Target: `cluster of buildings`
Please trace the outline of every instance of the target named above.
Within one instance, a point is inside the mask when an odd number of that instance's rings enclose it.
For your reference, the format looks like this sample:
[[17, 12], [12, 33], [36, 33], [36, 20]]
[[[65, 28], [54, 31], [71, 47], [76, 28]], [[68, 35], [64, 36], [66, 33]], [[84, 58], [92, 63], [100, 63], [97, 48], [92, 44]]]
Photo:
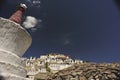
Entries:
[[34, 57], [30, 57], [29, 59], [25, 59], [26, 63], [27, 77], [29, 80], [34, 80], [35, 76], [35, 75], [49, 73], [55, 73], [66, 68], [70, 67], [75, 64], [80, 64], [84, 62], [81, 60], [76, 60], [72, 59], [68, 56], [62, 54], [58, 54], [52, 53], [51, 54], [45, 55], [43, 55], [38, 58]]

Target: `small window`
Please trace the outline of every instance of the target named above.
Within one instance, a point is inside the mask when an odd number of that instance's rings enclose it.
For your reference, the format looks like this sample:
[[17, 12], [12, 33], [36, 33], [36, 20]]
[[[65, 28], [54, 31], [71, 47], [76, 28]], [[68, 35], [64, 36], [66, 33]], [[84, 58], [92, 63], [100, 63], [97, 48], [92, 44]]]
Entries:
[[29, 75], [27, 75], [26, 78], [29, 78]]

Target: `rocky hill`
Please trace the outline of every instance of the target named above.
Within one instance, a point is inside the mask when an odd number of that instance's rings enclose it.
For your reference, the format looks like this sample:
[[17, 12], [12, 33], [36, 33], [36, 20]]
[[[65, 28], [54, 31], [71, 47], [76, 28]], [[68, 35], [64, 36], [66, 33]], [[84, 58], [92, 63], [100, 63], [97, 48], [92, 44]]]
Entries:
[[108, 63], [98, 63], [100, 64], [94, 63], [85, 63], [81, 64], [75, 65], [71, 67], [60, 71], [55, 74], [52, 75], [47, 78], [47, 80], [120, 80], [120, 63], [110, 63], [112, 64]]

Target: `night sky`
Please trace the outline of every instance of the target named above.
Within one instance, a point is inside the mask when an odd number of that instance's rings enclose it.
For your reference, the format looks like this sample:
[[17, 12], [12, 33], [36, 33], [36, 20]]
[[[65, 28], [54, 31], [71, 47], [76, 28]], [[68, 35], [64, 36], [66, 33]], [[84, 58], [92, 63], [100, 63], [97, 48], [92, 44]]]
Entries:
[[[38, 0], [2, 0], [4, 1], [0, 3], [0, 16], [5, 18], [9, 18], [10, 15], [15, 11], [17, 7], [21, 2], [26, 4], [28, 7], [23, 18], [24, 21], [26, 16], [32, 16], [43, 21], [36, 26], [35, 30], [31, 29], [27, 29], [30, 33], [33, 39], [32, 45], [31, 46], [24, 56], [27, 57], [34, 56], [38, 57], [41, 55], [51, 53], [51, 52], [56, 53], [60, 53], [64, 54], [69, 55], [73, 58], [81, 59], [85, 61], [100, 62], [120, 62], [120, 13], [119, 8], [114, 1], [115, 0], [40, 0], [40, 4]], [[36, 1], [36, 4], [33, 4], [28, 1], [34, 2], [32, 1]]]

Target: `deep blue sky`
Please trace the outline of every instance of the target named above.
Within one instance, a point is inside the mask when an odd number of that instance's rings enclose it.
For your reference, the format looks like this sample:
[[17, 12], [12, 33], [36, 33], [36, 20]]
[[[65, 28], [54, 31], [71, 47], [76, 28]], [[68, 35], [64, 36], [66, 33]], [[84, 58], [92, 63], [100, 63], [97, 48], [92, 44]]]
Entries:
[[120, 13], [115, 3], [113, 1], [115, 0], [41, 0], [40, 6], [39, 8], [34, 6], [31, 7], [29, 3], [25, 2], [25, 0], [3, 0], [6, 1], [1, 4], [3, 4], [0, 8], [0, 15], [1, 17], [8, 18], [15, 10], [17, 6], [20, 2], [25, 3], [29, 6], [26, 12], [24, 17], [27, 16], [33, 16], [37, 18], [42, 20], [42, 22], [37, 31], [33, 32], [30, 30], [28, 30], [33, 38], [33, 42], [31, 46], [24, 56], [28, 57], [32, 56], [36, 56], [38, 57], [43, 54], [47, 54], [53, 52], [62, 53], [67, 55], [71, 55], [74, 58], [81, 59], [85, 61], [100, 62], [119, 62], [120, 60]]

